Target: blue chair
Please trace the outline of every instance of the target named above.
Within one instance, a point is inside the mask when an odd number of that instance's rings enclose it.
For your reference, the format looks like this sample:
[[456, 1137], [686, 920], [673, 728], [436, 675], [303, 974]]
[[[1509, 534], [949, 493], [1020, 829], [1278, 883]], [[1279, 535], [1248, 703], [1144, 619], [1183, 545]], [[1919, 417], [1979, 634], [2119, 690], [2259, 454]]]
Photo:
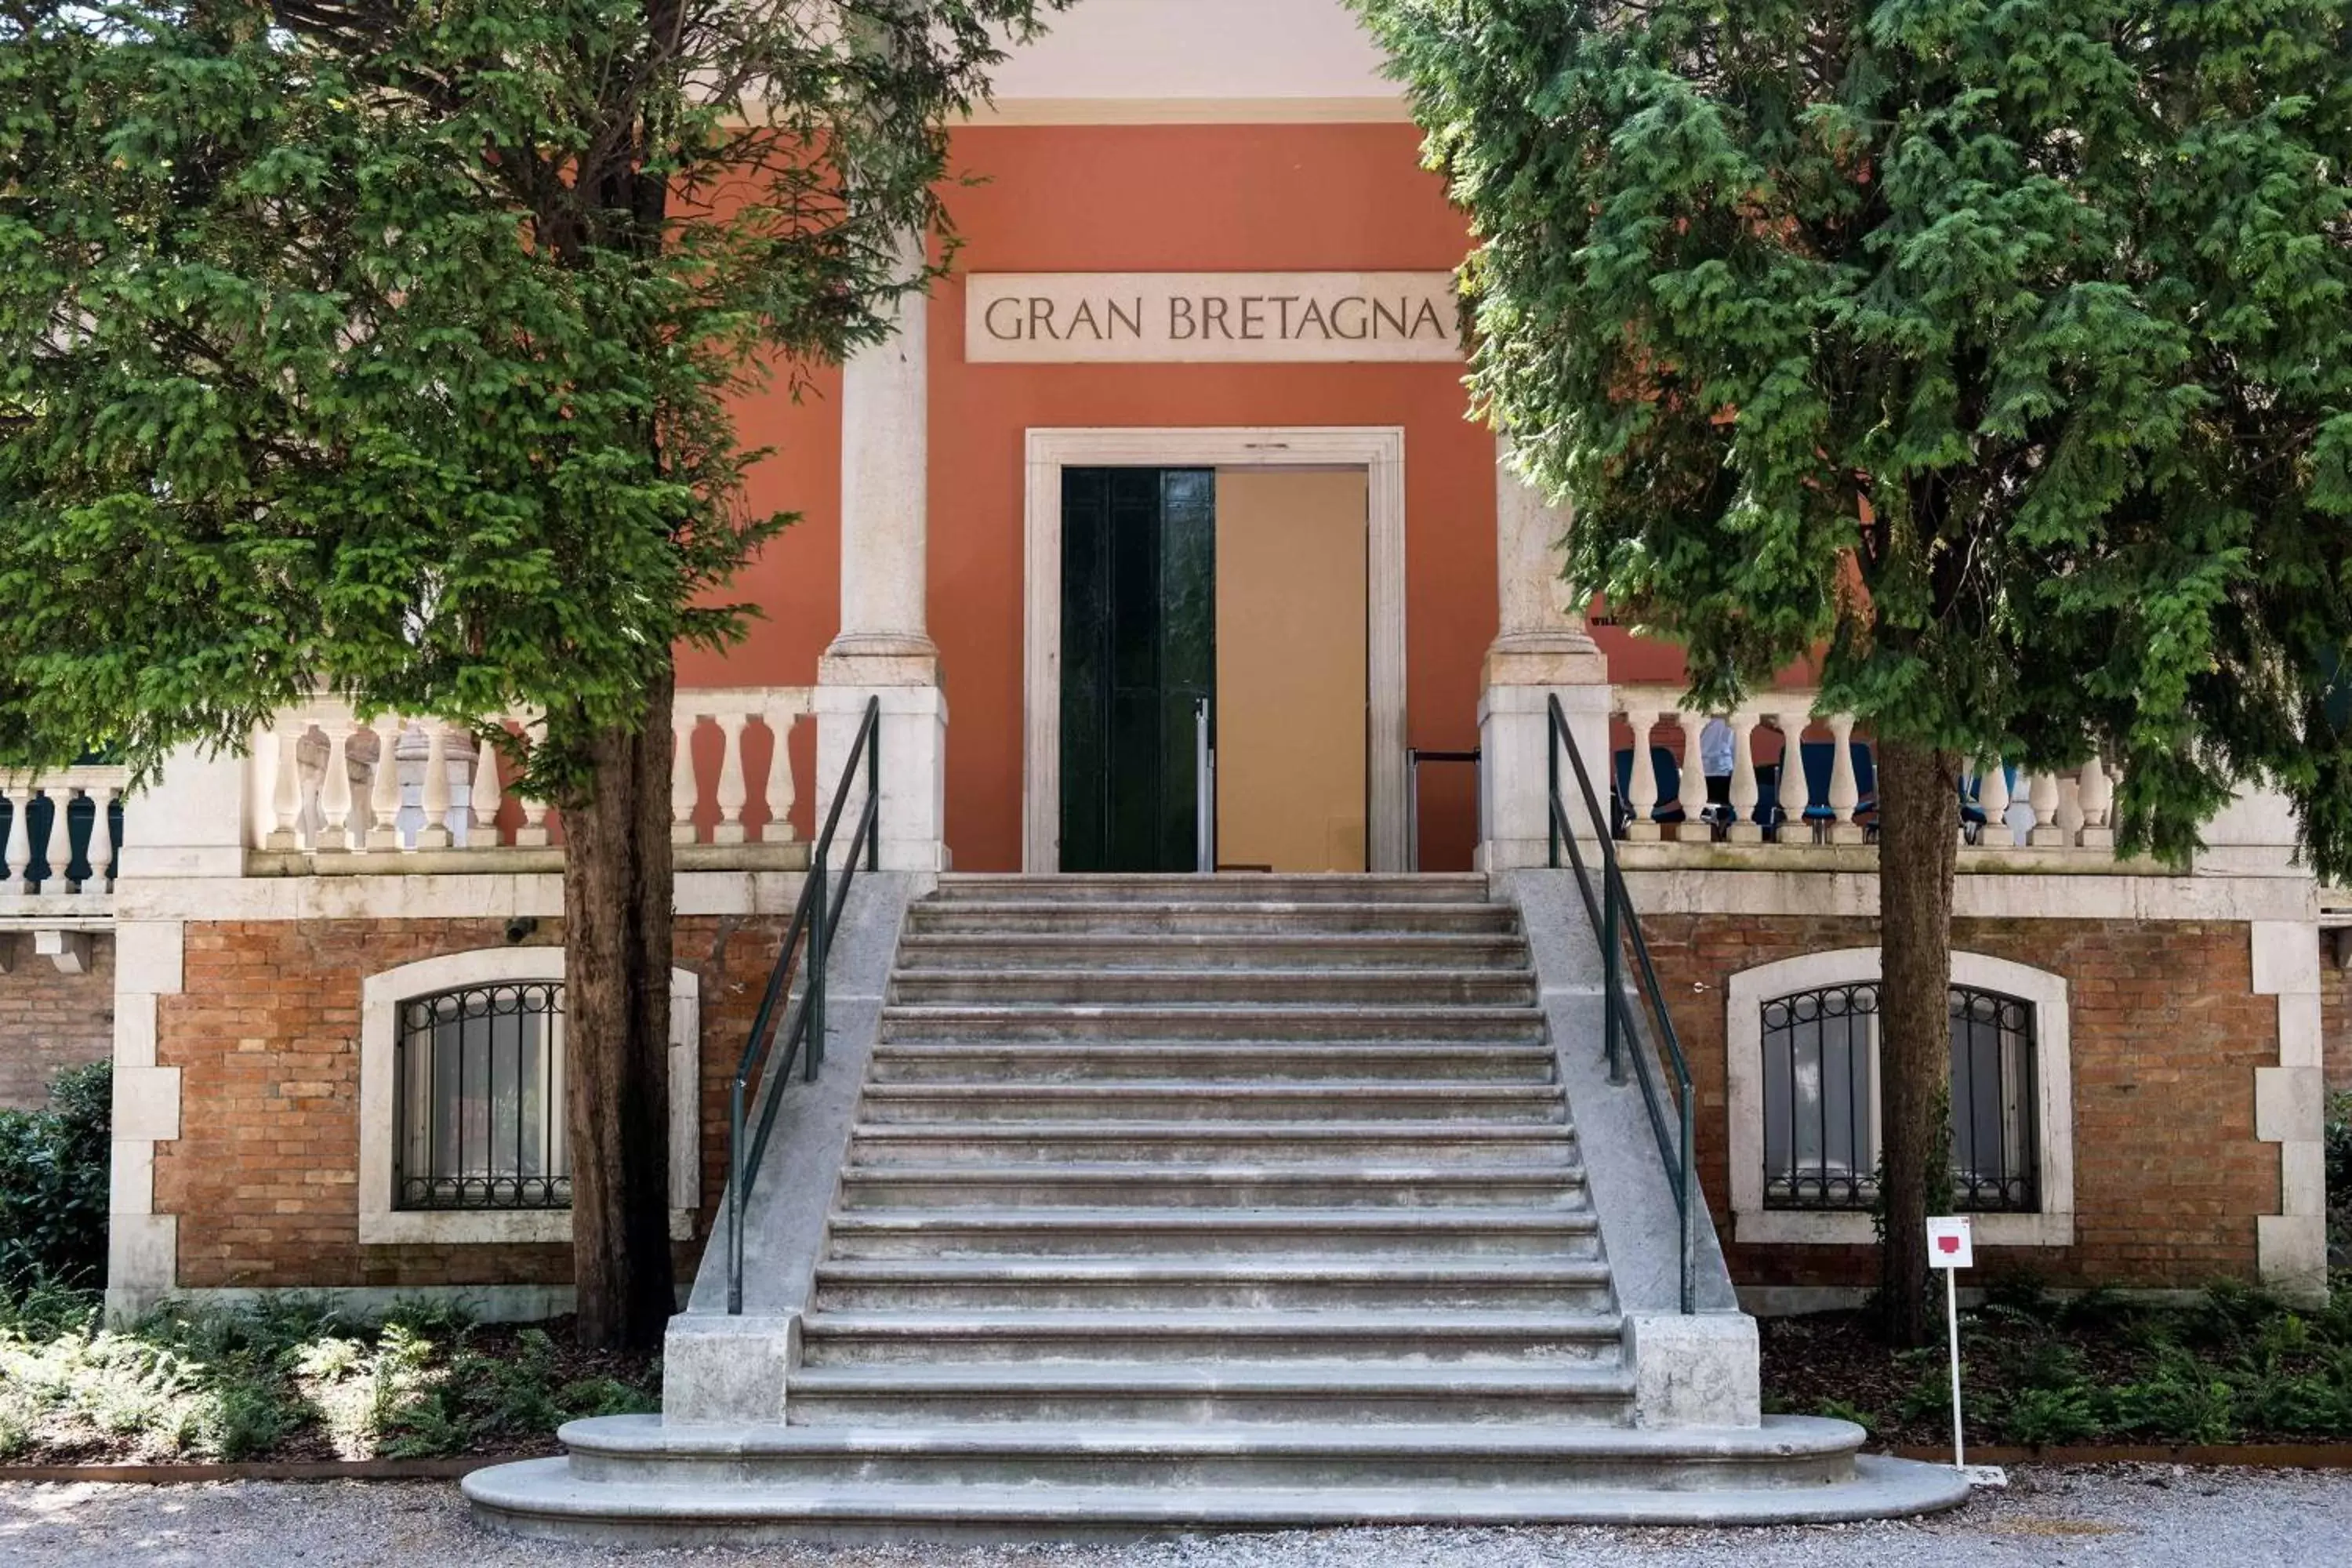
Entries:
[[[1659, 792], [1652, 821], [1660, 824], [1678, 824], [1685, 819], [1680, 805], [1680, 763], [1673, 752], [1662, 745], [1651, 746], [1652, 763]], [[1634, 818], [1629, 801], [1633, 769], [1632, 747], [1617, 748], [1612, 758], [1614, 778], [1612, 808], [1614, 829], [1620, 836]]]
[[[1834, 821], [1834, 813], [1829, 802], [1831, 778], [1833, 771], [1835, 742], [1801, 742], [1801, 757], [1807, 780], [1808, 798], [1804, 820], [1817, 825]], [[1848, 742], [1857, 791], [1856, 821], [1876, 813], [1874, 760], [1866, 742]]]

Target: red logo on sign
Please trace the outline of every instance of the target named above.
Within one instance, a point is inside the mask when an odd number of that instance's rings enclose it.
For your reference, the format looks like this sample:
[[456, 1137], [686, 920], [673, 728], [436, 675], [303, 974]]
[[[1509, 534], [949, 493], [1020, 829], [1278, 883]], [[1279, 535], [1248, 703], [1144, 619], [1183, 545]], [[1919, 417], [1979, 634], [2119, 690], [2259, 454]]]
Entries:
[[1939, 1251], [1947, 1255], [1955, 1254], [1959, 1250], [1959, 1238], [1956, 1236], [1948, 1234], [1937, 1237], [1937, 1241]]

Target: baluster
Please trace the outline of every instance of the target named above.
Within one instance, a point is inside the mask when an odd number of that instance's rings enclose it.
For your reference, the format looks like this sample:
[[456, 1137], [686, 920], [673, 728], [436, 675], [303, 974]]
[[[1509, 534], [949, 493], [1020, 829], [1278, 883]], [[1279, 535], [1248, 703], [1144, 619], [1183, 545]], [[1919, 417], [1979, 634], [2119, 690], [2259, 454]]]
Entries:
[[1782, 752], [1777, 800], [1781, 820], [1776, 831], [1776, 841], [1785, 844], [1810, 842], [1812, 837], [1805, 814], [1810, 803], [1810, 789], [1803, 764], [1802, 740], [1807, 716], [1779, 714], [1770, 719], [1782, 736]]
[[699, 789], [692, 747], [699, 727], [699, 716], [681, 713], [675, 723], [675, 751], [671, 783], [672, 837], [673, 845], [688, 845], [698, 841], [698, 830], [694, 816], [698, 802]]
[[2112, 852], [2116, 840], [2113, 815], [2115, 787], [2101, 758], [2095, 754], [2081, 766], [2079, 783], [2079, 797], [2084, 815], [2084, 825], [2078, 838], [2083, 847]]
[[2085, 817], [2080, 800], [2080, 784], [2078, 775], [2061, 775], [2056, 779], [2059, 795], [2054, 821], [2062, 836], [2061, 843], [2071, 847], [2078, 844]]
[[722, 762], [715, 795], [720, 816], [712, 835], [714, 844], [739, 845], [745, 843], [748, 832], [741, 817], [749, 796], [740, 742], [749, 716], [743, 712], [714, 715], [722, 734]]
[[289, 851], [299, 848], [302, 788], [299, 757], [299, 742], [307, 732], [307, 724], [282, 721], [269, 734], [275, 754], [275, 780], [272, 797], [273, 825], [266, 836], [264, 847], [270, 850]]
[[492, 849], [499, 847], [499, 816], [504, 797], [498, 747], [489, 738], [477, 734], [469, 795], [467, 847], [473, 849]]
[[2030, 775], [2028, 783], [2028, 801], [2034, 816], [2034, 825], [2028, 832], [2025, 842], [2031, 847], [2058, 847], [2066, 842], [2063, 831], [2055, 822], [2060, 800], [2056, 776], [2045, 771], [2038, 771]]
[[454, 837], [447, 824], [453, 800], [449, 787], [446, 725], [437, 721], [428, 721], [425, 726], [427, 742], [427, 752], [420, 802], [425, 819], [415, 840], [419, 849], [446, 849], [454, 845]]
[[33, 791], [25, 781], [12, 779], [6, 783], [5, 795], [11, 808], [10, 821], [5, 841], [5, 859], [0, 861], [0, 870], [5, 873], [0, 879], [0, 892], [30, 892], [27, 877], [33, 858], [28, 820]]
[[[545, 847], [551, 843], [551, 834], [545, 823], [550, 803], [518, 790], [523, 821], [514, 833], [513, 843], [518, 847]], [[544, 717], [525, 711], [515, 716], [523, 735], [526, 756], [536, 756], [538, 747], [544, 742]]]
[[763, 830], [763, 842], [790, 843], [797, 837], [791, 818], [796, 805], [797, 792], [792, 766], [791, 747], [792, 733], [803, 709], [791, 702], [770, 710], [765, 721], [774, 741], [768, 786], [771, 819]]
[[1680, 710], [1675, 716], [1682, 736], [1681, 762], [1677, 803], [1683, 817], [1674, 836], [1680, 841], [1706, 841], [1712, 836], [1706, 821], [1706, 795], [1701, 738], [1707, 720], [1705, 715]]
[[1622, 836], [1630, 841], [1647, 842], [1657, 840], [1661, 833], [1654, 819], [1659, 790], [1651, 747], [1651, 735], [1657, 715], [1648, 709], [1627, 709], [1625, 717], [1632, 733], [1627, 803], [1632, 816]]
[[352, 726], [347, 719], [331, 712], [320, 722], [328, 745], [320, 784], [319, 803], [320, 819], [315, 850], [320, 853], [338, 854], [349, 850], [351, 821], [354, 804], [351, 785], [347, 743]]
[[1733, 819], [1727, 835], [1728, 842], [1756, 844], [1763, 841], [1762, 828], [1756, 819], [1756, 810], [1760, 795], [1753, 752], [1750, 715], [1743, 712], [1727, 717], [1734, 737], [1734, 757], [1729, 793]]
[[99, 896], [111, 891], [114, 843], [110, 814], [116, 785], [100, 784], [89, 786], [84, 793], [93, 805], [92, 822], [85, 856], [89, 873], [79, 889], [87, 896]]
[[2015, 837], [2006, 820], [2011, 802], [2005, 762], [1997, 756], [1979, 764], [1979, 807], [1986, 821], [1979, 834], [1979, 843], [1986, 847], [2014, 847]]
[[1853, 819], [1860, 803], [1858, 774], [1853, 765], [1852, 734], [1856, 719], [1852, 714], [1833, 714], [1826, 721], [1832, 733], [1833, 752], [1827, 801], [1832, 816], [1827, 831], [1828, 841], [1834, 845], [1863, 844], [1866, 836], [1863, 827]]
[[370, 805], [371, 823], [366, 838], [366, 847], [372, 851], [397, 851], [403, 847], [398, 820], [402, 802], [397, 751], [405, 725], [396, 714], [381, 714], [373, 728], [376, 740], [375, 761], [371, 777]]

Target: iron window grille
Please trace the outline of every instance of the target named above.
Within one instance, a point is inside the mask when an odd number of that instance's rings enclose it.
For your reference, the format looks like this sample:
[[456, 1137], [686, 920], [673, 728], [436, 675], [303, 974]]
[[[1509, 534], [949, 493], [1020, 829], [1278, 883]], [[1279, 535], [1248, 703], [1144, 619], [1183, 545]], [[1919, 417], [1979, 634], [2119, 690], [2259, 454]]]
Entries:
[[[1863, 982], [1796, 993], [1763, 1004], [1761, 1025], [1764, 1089], [1765, 1206], [1769, 1209], [1846, 1211], [1872, 1209], [1877, 1199], [1880, 1140], [1878, 1035], [1880, 984]], [[2034, 1006], [2021, 999], [1971, 987], [1953, 986], [1949, 994], [1954, 1202], [1962, 1212], [2038, 1212], [2040, 1205], [2036, 1108]]]
[[404, 1001], [399, 1006], [395, 1067], [397, 1132], [394, 1170], [394, 1208], [404, 1210], [568, 1210], [572, 1198], [565, 1123], [565, 1041], [562, 987], [560, 982], [509, 982], [463, 987]]

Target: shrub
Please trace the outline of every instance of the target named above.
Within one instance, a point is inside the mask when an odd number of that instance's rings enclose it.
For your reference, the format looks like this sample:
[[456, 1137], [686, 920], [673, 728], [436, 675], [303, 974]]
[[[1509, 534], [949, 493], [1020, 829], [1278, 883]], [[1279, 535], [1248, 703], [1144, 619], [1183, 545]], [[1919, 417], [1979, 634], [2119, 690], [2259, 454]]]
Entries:
[[103, 1062], [67, 1070], [52, 1083], [49, 1106], [39, 1111], [0, 1110], [0, 1295], [16, 1295], [47, 1283], [92, 1287], [102, 1282], [106, 1257], [110, 1138], [110, 1065]]
[[2104, 1424], [2087, 1388], [2078, 1385], [2056, 1387], [2030, 1387], [2019, 1393], [2011, 1403], [2003, 1425], [2009, 1441], [2030, 1446], [2067, 1444], [2087, 1440], [2099, 1435]]

